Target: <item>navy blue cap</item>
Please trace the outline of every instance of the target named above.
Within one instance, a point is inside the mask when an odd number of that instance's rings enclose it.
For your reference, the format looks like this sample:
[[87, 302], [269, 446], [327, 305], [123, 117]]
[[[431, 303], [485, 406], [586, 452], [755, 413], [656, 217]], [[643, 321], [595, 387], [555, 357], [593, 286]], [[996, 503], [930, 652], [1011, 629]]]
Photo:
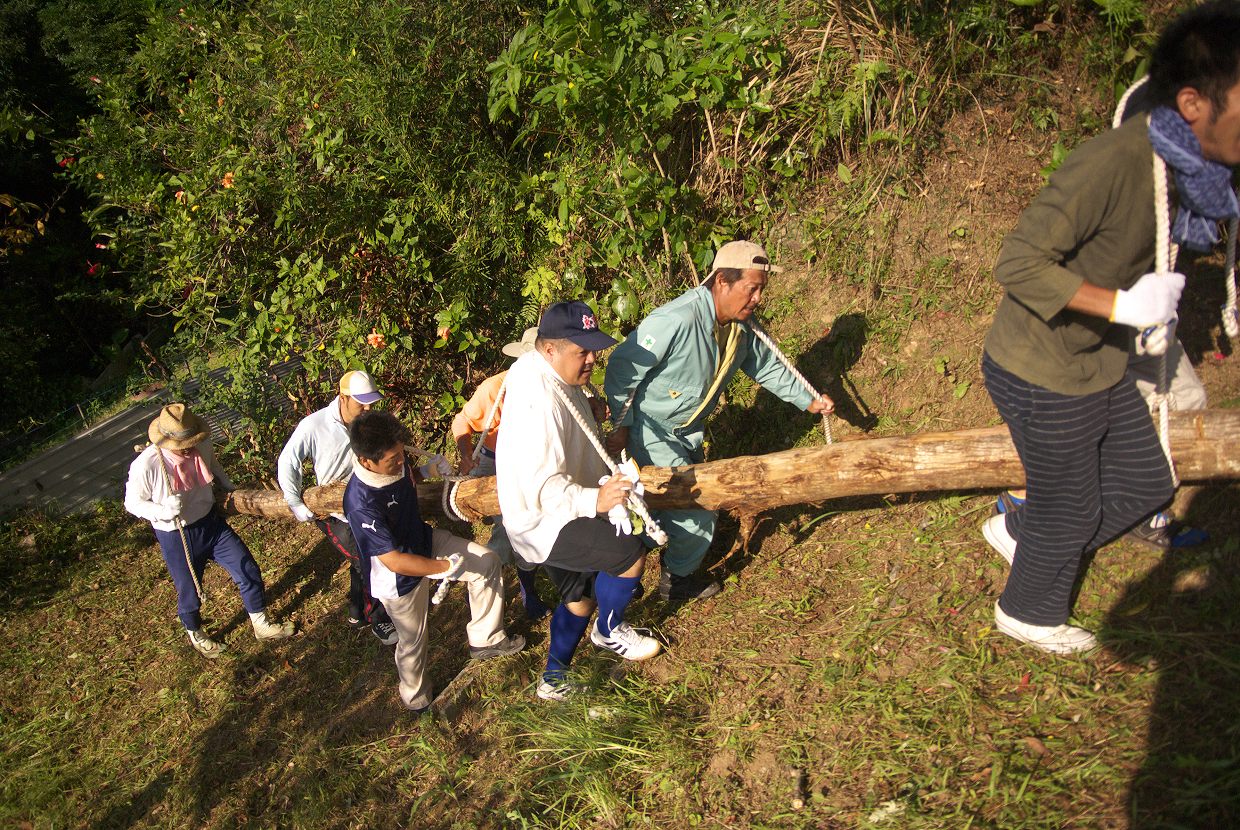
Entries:
[[554, 303], [543, 314], [538, 327], [538, 337], [549, 339], [567, 339], [588, 351], [599, 351], [615, 345], [618, 341], [599, 330], [596, 315], [589, 305], [580, 301]]

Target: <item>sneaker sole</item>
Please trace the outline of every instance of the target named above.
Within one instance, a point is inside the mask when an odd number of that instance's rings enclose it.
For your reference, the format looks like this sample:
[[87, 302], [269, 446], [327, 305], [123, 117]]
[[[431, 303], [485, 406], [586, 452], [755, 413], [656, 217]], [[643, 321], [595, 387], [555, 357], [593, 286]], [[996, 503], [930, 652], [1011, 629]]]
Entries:
[[1059, 644], [1030, 638], [1026, 635], [1010, 625], [1002, 618], [995, 616], [995, 629], [1007, 636], [1023, 644], [1027, 644], [1044, 652], [1063, 655], [1078, 654], [1088, 652], [1097, 648], [1099, 644], [1095, 638], [1091, 636], [1087, 645], [1075, 646], [1067, 644]]
[[998, 538], [991, 528], [991, 519], [989, 519], [982, 524], [982, 533], [985, 540], [998, 555], [1011, 567], [1015, 555], [1009, 556]]
[[1095, 650], [1099, 645], [1095, 639], [1090, 641], [1087, 645], [1077, 646], [1053, 643], [1031, 639], [1000, 623], [996, 623], [996, 630], [1022, 644], [1029, 645], [1043, 652], [1061, 655], [1081, 654]]

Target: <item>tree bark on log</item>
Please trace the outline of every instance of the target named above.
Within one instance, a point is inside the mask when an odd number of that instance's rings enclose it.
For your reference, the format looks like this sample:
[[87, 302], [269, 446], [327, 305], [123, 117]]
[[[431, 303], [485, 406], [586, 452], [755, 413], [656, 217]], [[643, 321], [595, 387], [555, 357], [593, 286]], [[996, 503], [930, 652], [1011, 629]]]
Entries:
[[[1023, 484], [1023, 470], [1005, 426], [875, 439], [857, 439], [824, 446], [794, 449], [758, 456], [744, 456], [677, 468], [643, 467], [647, 506], [653, 509], [702, 508], [752, 514], [783, 505], [820, 502], [850, 496], [1013, 487]], [[1178, 473], [1184, 483], [1240, 478], [1240, 410], [1206, 410], [1171, 414], [1171, 446]], [[225, 512], [292, 520], [292, 516], [279, 490], [237, 490], [221, 502]], [[460, 481], [455, 501], [462, 514], [474, 521], [499, 513], [494, 477]], [[341, 511], [344, 483], [307, 489], [304, 502], [319, 515]], [[424, 515], [444, 516], [441, 504], [443, 481], [418, 485], [419, 505]]]

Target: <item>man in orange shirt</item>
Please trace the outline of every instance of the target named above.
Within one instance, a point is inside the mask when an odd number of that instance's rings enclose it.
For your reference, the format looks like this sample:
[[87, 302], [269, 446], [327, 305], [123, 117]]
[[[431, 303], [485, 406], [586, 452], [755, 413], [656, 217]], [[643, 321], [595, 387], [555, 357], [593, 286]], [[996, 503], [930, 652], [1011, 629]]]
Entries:
[[[502, 396], [507, 370], [484, 380], [452, 422], [452, 432], [460, 460], [457, 475], [477, 477], [495, 476], [495, 450], [503, 403]], [[498, 517], [493, 517], [491, 538], [487, 545], [506, 564], [516, 564], [521, 596], [528, 619], [539, 620], [550, 611], [538, 596], [535, 586], [536, 573], [533, 569], [525, 570], [521, 567], [524, 563], [515, 558], [502, 523]], [[519, 341], [506, 344], [501, 351], [508, 357], [517, 358], [534, 349], [537, 328], [528, 328]], [[480, 436], [477, 451], [475, 456], [475, 436]]]

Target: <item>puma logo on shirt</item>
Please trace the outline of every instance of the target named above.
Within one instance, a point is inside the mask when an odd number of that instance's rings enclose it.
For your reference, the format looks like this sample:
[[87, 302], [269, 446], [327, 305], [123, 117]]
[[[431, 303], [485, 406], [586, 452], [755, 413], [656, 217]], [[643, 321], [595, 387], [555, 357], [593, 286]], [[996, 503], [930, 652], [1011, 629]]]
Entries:
[[375, 526], [376, 522], [366, 523], [362, 522], [360, 526], [364, 529], [368, 529], [373, 532], [378, 532]]
[[398, 505], [398, 500], [393, 495], [390, 501], [385, 505], [389, 508]]

